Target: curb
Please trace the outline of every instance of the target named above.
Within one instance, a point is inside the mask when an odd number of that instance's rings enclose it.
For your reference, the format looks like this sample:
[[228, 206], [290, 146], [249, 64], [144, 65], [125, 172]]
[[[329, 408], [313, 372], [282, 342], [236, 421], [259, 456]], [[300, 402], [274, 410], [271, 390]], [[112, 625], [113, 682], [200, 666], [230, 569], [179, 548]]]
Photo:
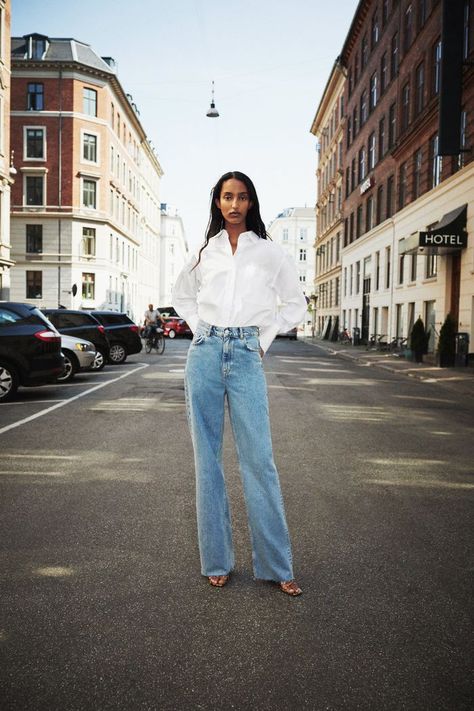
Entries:
[[[438, 383], [447, 381], [447, 379], [442, 377], [436, 377], [436, 374], [443, 369], [437, 368], [435, 373], [428, 375], [416, 372], [416, 370], [409, 368], [397, 368], [381, 361], [376, 361], [370, 360], [362, 354], [352, 354], [346, 351], [330, 348], [319, 343], [315, 343], [306, 339], [301, 339], [304, 343], [320, 349], [344, 360], [359, 362], [371, 367], [376, 367], [395, 374], [399, 374], [426, 382], [429, 381]], [[469, 379], [474, 381], [474, 377], [470, 376]], [[437, 366], [431, 366], [435, 368]]]

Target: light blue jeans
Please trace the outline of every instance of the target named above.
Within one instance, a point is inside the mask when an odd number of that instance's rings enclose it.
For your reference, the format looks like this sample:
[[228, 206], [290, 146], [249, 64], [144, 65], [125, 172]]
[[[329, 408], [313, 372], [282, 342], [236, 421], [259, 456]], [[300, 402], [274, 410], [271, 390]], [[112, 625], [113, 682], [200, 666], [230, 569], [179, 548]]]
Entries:
[[187, 410], [195, 456], [198, 533], [202, 575], [226, 575], [235, 567], [229, 506], [222, 463], [225, 398], [227, 400], [231, 424], [239, 462], [251, 536], [254, 576], [259, 579], [285, 581], [293, 579], [291, 547], [285, 516], [278, 474], [273, 459], [266, 382], [259, 350], [258, 327], [221, 328], [199, 321], [188, 353], [185, 376]]

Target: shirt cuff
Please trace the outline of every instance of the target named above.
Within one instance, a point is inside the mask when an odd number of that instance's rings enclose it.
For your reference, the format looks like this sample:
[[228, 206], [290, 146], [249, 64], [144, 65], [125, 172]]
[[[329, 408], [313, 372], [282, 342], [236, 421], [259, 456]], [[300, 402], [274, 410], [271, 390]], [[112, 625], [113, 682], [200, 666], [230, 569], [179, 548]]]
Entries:
[[267, 351], [279, 331], [279, 327], [278, 323], [274, 323], [273, 325], [260, 329], [260, 345], [265, 354], [266, 350]]

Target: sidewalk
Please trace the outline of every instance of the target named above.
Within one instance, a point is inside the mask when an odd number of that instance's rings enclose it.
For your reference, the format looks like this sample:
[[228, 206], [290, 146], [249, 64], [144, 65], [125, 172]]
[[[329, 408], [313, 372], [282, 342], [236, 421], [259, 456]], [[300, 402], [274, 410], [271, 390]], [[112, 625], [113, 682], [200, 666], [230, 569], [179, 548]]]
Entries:
[[474, 395], [474, 367], [441, 368], [433, 364], [433, 355], [425, 356], [426, 362], [420, 363], [408, 361], [403, 357], [394, 354], [378, 351], [364, 345], [358, 346], [325, 340], [318, 338], [305, 337], [300, 340], [306, 343], [316, 346], [338, 357], [383, 369], [432, 383], [443, 383], [447, 385], [454, 385], [459, 392]]

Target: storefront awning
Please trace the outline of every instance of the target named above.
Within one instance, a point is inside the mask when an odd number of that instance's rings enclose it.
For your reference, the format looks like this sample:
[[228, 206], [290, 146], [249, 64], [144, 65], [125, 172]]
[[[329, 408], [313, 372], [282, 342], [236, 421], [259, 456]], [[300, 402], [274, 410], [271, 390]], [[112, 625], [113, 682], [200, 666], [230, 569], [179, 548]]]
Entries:
[[442, 255], [449, 254], [456, 252], [467, 247], [467, 242], [468, 236], [466, 231], [467, 211], [467, 204], [446, 213], [440, 221], [434, 225], [430, 231], [422, 231], [412, 234], [400, 242], [399, 254], [438, 254]]

